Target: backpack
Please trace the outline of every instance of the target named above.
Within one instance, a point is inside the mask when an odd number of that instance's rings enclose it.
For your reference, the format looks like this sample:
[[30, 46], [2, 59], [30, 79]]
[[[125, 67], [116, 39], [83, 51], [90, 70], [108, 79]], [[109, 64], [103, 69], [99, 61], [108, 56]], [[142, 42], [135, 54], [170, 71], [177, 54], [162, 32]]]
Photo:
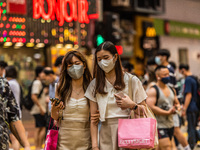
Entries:
[[195, 99], [196, 101], [197, 106], [200, 111], [200, 79], [197, 78], [199, 77], [193, 76], [191, 77], [196, 81], [197, 85], [197, 98]]
[[[34, 105], [34, 103], [31, 97], [32, 95], [32, 87], [35, 80], [33, 80], [33, 81], [29, 87], [28, 90], [28, 94], [24, 97], [26, 98], [23, 98], [22, 104], [27, 110], [31, 110]], [[38, 96], [36, 97], [39, 98], [40, 98], [43, 92], [44, 88], [44, 86], [43, 86]]]
[[[157, 85], [154, 85], [151, 87], [155, 88], [156, 92], [156, 104], [155, 105], [157, 106], [158, 101], [160, 94], [159, 89]], [[175, 93], [172, 87], [169, 86], [169, 87], [172, 91], [175, 96]]]

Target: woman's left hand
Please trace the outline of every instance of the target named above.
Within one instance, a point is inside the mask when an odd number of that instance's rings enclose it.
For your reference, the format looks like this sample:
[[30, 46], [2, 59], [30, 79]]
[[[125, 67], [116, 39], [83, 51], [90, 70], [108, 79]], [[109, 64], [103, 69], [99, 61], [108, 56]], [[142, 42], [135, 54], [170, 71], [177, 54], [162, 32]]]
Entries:
[[115, 93], [115, 97], [119, 98], [121, 100], [116, 100], [117, 106], [123, 109], [132, 108], [134, 106], [134, 102], [129, 98], [130, 97], [125, 95], [124, 97], [121, 97], [116, 94]]
[[96, 125], [98, 125], [100, 116], [99, 111], [98, 109], [96, 112], [96, 114], [91, 114], [91, 121]]

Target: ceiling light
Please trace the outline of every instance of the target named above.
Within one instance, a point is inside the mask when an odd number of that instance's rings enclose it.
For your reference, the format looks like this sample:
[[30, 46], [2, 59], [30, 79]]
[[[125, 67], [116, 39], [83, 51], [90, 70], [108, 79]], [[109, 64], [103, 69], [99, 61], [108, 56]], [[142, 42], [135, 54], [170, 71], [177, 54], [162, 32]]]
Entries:
[[71, 44], [66, 44], [65, 47], [67, 49], [73, 48], [73, 45]]
[[46, 45], [43, 43], [38, 43], [36, 46], [36, 47], [41, 48], [42, 48]]
[[56, 44], [56, 48], [58, 49], [63, 48], [63, 44]]
[[28, 43], [27, 42], [26, 47], [34, 47], [34, 43]]
[[74, 49], [78, 49], [80, 47], [78, 45], [74, 45]]
[[5, 42], [4, 45], [6, 47], [12, 46], [12, 42]]
[[15, 47], [22, 47], [24, 44], [21, 42], [17, 42], [15, 45]]

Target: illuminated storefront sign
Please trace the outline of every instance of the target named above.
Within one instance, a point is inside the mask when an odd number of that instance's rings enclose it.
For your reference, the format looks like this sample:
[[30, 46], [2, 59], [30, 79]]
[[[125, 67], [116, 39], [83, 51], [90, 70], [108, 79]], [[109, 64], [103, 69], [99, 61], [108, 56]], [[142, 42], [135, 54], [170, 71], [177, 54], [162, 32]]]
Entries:
[[[89, 23], [88, 8], [89, 8], [88, 1], [86, 0], [48, 0], [46, 1], [48, 6], [48, 13], [45, 12], [44, 7], [44, 0], [33, 0], [33, 17], [34, 19], [38, 19], [41, 17], [45, 20], [52, 19], [50, 20], [55, 20], [55, 16], [59, 22], [59, 26], [62, 26], [64, 23], [64, 21], [68, 22], [77, 21], [77, 20], [81, 23]], [[67, 4], [69, 7], [69, 12], [71, 13], [68, 13], [67, 8]]]
[[[98, 19], [99, 16], [97, 12], [97, 5], [96, 1], [92, 0], [19, 0], [0, 0], [0, 42], [8, 42], [17, 43], [15, 42], [29, 43], [38, 44], [36, 43], [53, 44], [57, 44], [61, 43], [64, 44], [69, 43], [74, 45], [79, 44], [84, 46], [87, 42], [88, 38], [88, 27], [87, 23], [89, 23], [91, 19]], [[7, 6], [12, 4], [21, 5], [26, 3], [28, 9], [26, 16], [18, 15], [20, 11], [19, 8], [21, 7], [16, 7], [16, 13], [11, 13], [11, 11], [8, 12]], [[7, 2], [9, 1], [9, 4]]]
[[26, 4], [27, 6], [26, 1], [27, 0], [7, 0], [7, 9], [8, 13], [14, 14], [18, 14], [25, 15], [27, 14]]
[[146, 37], [155, 37], [156, 35], [156, 31], [154, 27], [147, 27], [146, 32]]

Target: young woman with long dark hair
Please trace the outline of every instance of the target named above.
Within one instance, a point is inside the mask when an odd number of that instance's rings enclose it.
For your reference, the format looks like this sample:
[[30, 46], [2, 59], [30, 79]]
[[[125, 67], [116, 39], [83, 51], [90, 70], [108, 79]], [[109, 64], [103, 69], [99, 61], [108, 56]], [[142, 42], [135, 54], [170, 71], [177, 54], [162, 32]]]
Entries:
[[89, 105], [89, 101], [84, 96], [86, 90], [92, 78], [87, 65], [86, 60], [80, 52], [76, 51], [69, 51], [63, 59], [61, 73], [56, 92], [57, 96], [61, 101], [59, 105], [55, 107], [55, 101], [52, 105], [51, 115], [53, 119], [58, 120], [59, 116], [59, 111], [63, 109], [62, 118], [59, 131], [58, 145], [57, 148], [59, 150], [73, 150], [77, 149], [86, 150], [90, 150], [91, 148], [90, 128], [89, 113], [90, 110]]
[[[118, 146], [117, 132], [118, 128], [118, 119], [123, 118], [128, 118], [130, 109], [134, 109], [136, 112], [141, 111], [142, 113], [141, 105], [146, 106], [145, 100], [147, 96], [145, 92], [139, 79], [138, 78], [122, 71], [122, 67], [120, 58], [115, 47], [113, 43], [109, 42], [105, 42], [98, 46], [95, 53], [94, 80], [90, 84], [85, 94], [85, 95], [90, 101], [90, 110], [91, 114], [95, 114], [99, 109], [100, 115], [100, 119], [102, 123], [99, 137], [100, 141], [98, 147], [97, 135], [98, 131], [97, 126], [96, 127], [91, 120], [91, 128], [92, 146], [93, 150], [122, 150]], [[132, 79], [133, 95], [133, 99], [130, 99], [128, 95], [128, 82], [131, 77]], [[122, 92], [125, 96], [120, 96], [117, 92]]]

